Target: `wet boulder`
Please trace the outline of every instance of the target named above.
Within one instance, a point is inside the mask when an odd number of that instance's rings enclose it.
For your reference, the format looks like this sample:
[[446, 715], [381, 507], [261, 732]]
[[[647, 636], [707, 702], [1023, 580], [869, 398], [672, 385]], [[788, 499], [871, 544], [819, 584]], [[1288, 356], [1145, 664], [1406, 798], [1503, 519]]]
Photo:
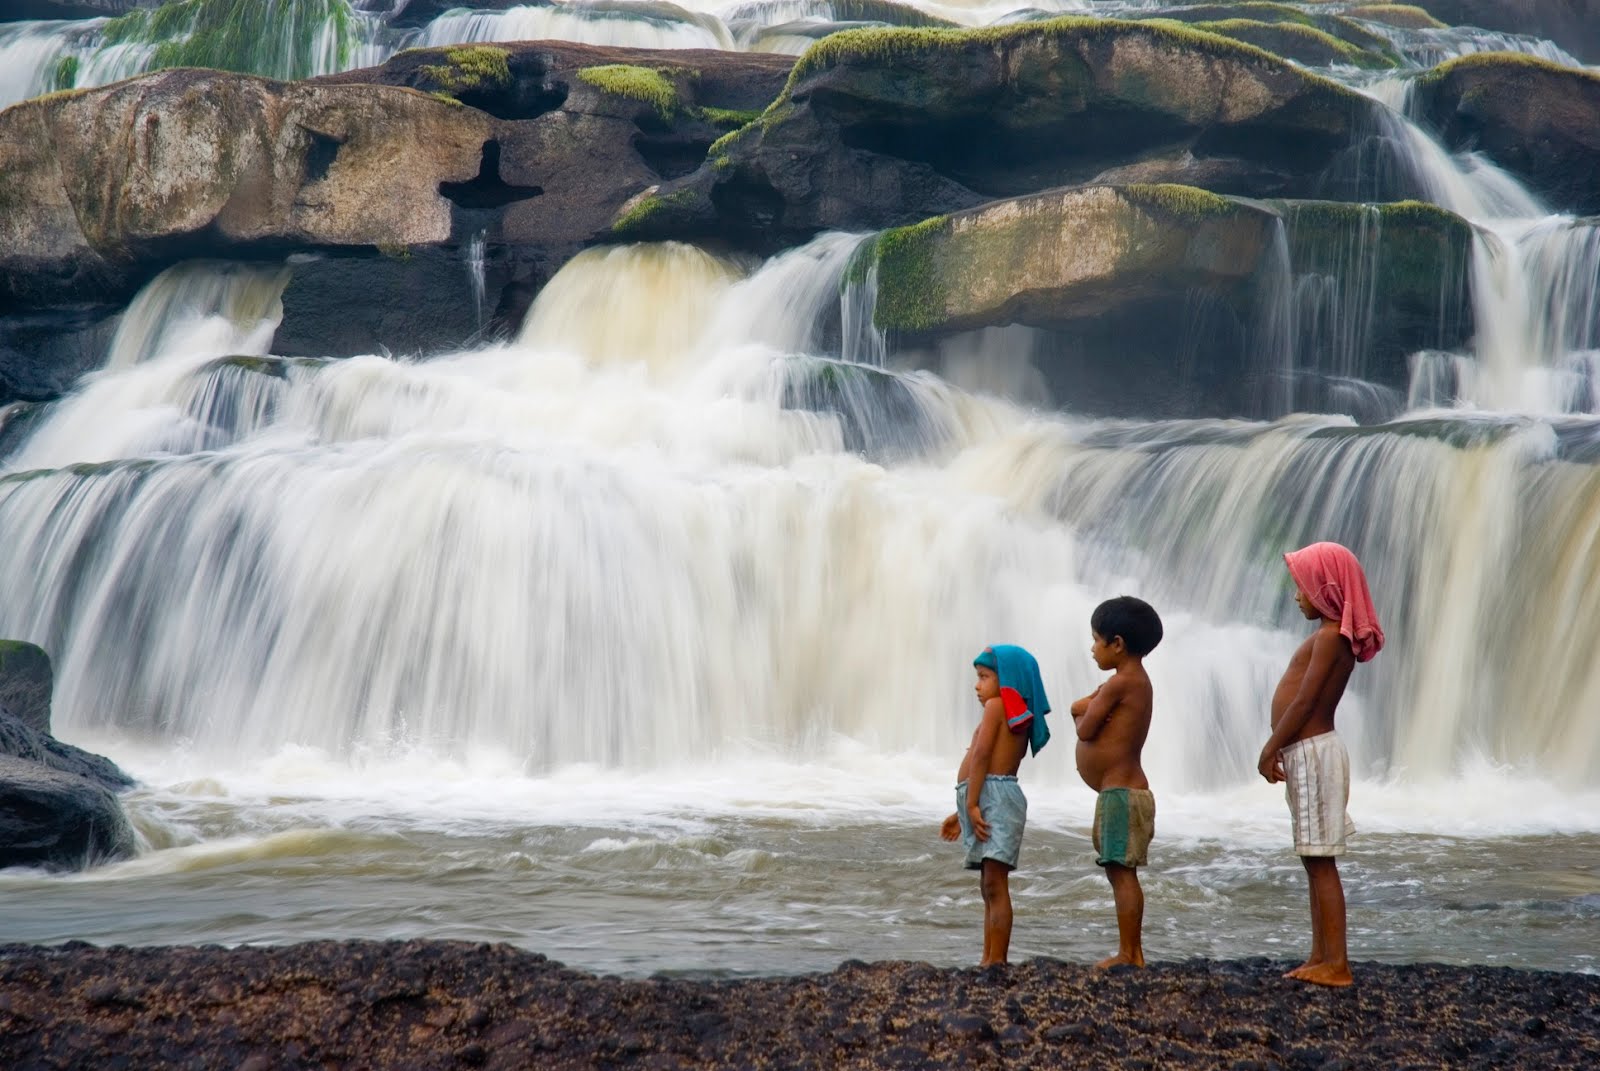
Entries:
[[850, 284], [874, 287], [873, 321], [900, 354], [929, 352], [965, 332], [1021, 326], [1035, 332], [1028, 345], [1054, 396], [1069, 408], [1104, 415], [1277, 416], [1293, 402], [1315, 406], [1327, 376], [1358, 376], [1389, 390], [1405, 389], [1411, 352], [1463, 345], [1472, 331], [1467, 274], [1473, 235], [1466, 221], [1428, 204], [1361, 205], [1324, 202], [1259, 202], [1170, 185], [1082, 186], [1011, 199], [885, 231], [861, 248], [848, 273]]
[[53, 672], [48, 654], [36, 645], [16, 640], [0, 640], [0, 706], [25, 727], [35, 732], [46, 733], [50, 732], [50, 707], [53, 688]]
[[59, 771], [46, 765], [0, 754], [0, 868], [16, 866], [77, 869], [130, 855], [136, 850], [133, 832], [113, 792], [88, 778]]
[[110, 760], [56, 740], [50, 733], [50, 703], [53, 681], [49, 657], [39, 646], [18, 641], [0, 641], [0, 866], [75, 868], [132, 854], [135, 838], [115, 793], [132, 786], [133, 780]]
[[124, 295], [169, 263], [192, 256], [277, 252], [291, 246], [394, 246], [445, 241], [452, 231], [451, 203], [440, 188], [477, 177], [490, 131], [490, 117], [410, 91], [374, 85], [328, 86], [280, 82], [223, 72], [180, 69], [20, 103], [0, 115], [0, 300], [39, 307]]
[[1092, 182], [1176, 182], [1250, 196], [1310, 195], [1325, 188], [1325, 177], [1375, 104], [1359, 95], [1253, 47], [1180, 26], [1078, 17], [960, 32], [910, 29], [853, 30], [829, 36], [802, 55], [783, 94], [759, 119], [712, 146], [706, 163], [693, 176], [655, 191], [648, 212], [618, 219], [620, 230], [643, 237], [715, 234], [762, 249], [778, 248], [828, 229], [880, 229], [1039, 190]]
[[1418, 79], [1416, 90], [1420, 113], [1450, 148], [1479, 150], [1522, 180], [1554, 210], [1586, 214], [1600, 213], [1600, 75], [1513, 53], [1476, 54], [1445, 63]]

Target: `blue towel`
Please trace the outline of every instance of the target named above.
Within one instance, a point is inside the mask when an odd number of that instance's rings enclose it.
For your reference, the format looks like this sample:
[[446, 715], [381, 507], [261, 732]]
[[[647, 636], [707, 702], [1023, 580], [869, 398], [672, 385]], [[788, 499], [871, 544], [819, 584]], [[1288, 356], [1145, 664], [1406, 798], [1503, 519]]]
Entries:
[[997, 674], [1009, 729], [1014, 732], [1029, 731], [1032, 754], [1036, 755], [1050, 740], [1050, 732], [1045, 722], [1045, 716], [1051, 709], [1036, 659], [1024, 648], [1012, 645], [995, 645], [987, 648], [974, 659], [974, 665], [989, 668]]

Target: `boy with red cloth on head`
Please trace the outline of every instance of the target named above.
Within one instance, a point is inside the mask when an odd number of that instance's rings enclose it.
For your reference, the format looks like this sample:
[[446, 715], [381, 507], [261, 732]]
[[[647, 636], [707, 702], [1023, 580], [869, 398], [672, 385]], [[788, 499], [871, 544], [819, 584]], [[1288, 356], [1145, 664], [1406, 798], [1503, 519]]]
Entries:
[[1319, 628], [1296, 650], [1271, 702], [1271, 734], [1259, 757], [1258, 770], [1269, 783], [1284, 782], [1294, 826], [1295, 847], [1308, 874], [1312, 929], [1311, 953], [1306, 962], [1284, 976], [1326, 986], [1349, 986], [1352, 982], [1347, 953], [1345, 900], [1336, 862], [1354, 828], [1346, 813], [1349, 791], [1349, 756], [1334, 729], [1335, 712], [1356, 663], [1371, 660], [1385, 642], [1361, 566], [1353, 553], [1339, 543], [1319, 542], [1284, 556], [1297, 590], [1296, 601], [1307, 620], [1319, 621]]

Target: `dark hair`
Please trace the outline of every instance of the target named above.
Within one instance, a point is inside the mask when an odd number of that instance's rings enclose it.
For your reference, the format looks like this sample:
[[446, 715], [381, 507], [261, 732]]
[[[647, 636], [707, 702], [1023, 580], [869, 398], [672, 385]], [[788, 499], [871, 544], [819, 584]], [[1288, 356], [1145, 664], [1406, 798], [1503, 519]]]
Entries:
[[1121, 596], [1101, 603], [1094, 611], [1091, 618], [1091, 629], [1108, 643], [1120, 635], [1128, 652], [1138, 657], [1144, 657], [1159, 644], [1164, 634], [1162, 623], [1156, 611], [1146, 601], [1130, 596]]

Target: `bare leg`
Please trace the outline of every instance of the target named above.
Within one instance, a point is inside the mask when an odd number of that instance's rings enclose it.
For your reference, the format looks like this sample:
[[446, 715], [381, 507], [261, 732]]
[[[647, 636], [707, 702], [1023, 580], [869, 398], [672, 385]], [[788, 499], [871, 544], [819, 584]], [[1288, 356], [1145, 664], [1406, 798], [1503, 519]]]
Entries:
[[1013, 912], [1009, 891], [1009, 867], [995, 860], [985, 859], [982, 864], [981, 885], [985, 907], [984, 936], [984, 955], [980, 966], [1007, 962], [1008, 951], [1013, 922]]
[[1309, 967], [1320, 965], [1325, 959], [1323, 940], [1323, 926], [1318, 883], [1312, 879], [1311, 866], [1311, 857], [1301, 856], [1307, 871], [1312, 934], [1311, 947], [1308, 957], [1302, 964], [1285, 973], [1284, 977], [1289, 978], [1298, 977], [1300, 972]]
[[1335, 857], [1307, 857], [1302, 858], [1312, 890], [1313, 920], [1313, 961], [1291, 972], [1289, 976], [1299, 980], [1326, 986], [1349, 986], [1353, 981], [1348, 962], [1346, 934], [1346, 913], [1344, 895]]
[[1119, 950], [1117, 954], [1097, 963], [1096, 967], [1105, 968], [1120, 965], [1145, 966], [1142, 948], [1142, 921], [1144, 900], [1136, 869], [1115, 864], [1107, 864], [1104, 869], [1113, 889], [1119, 933]]

